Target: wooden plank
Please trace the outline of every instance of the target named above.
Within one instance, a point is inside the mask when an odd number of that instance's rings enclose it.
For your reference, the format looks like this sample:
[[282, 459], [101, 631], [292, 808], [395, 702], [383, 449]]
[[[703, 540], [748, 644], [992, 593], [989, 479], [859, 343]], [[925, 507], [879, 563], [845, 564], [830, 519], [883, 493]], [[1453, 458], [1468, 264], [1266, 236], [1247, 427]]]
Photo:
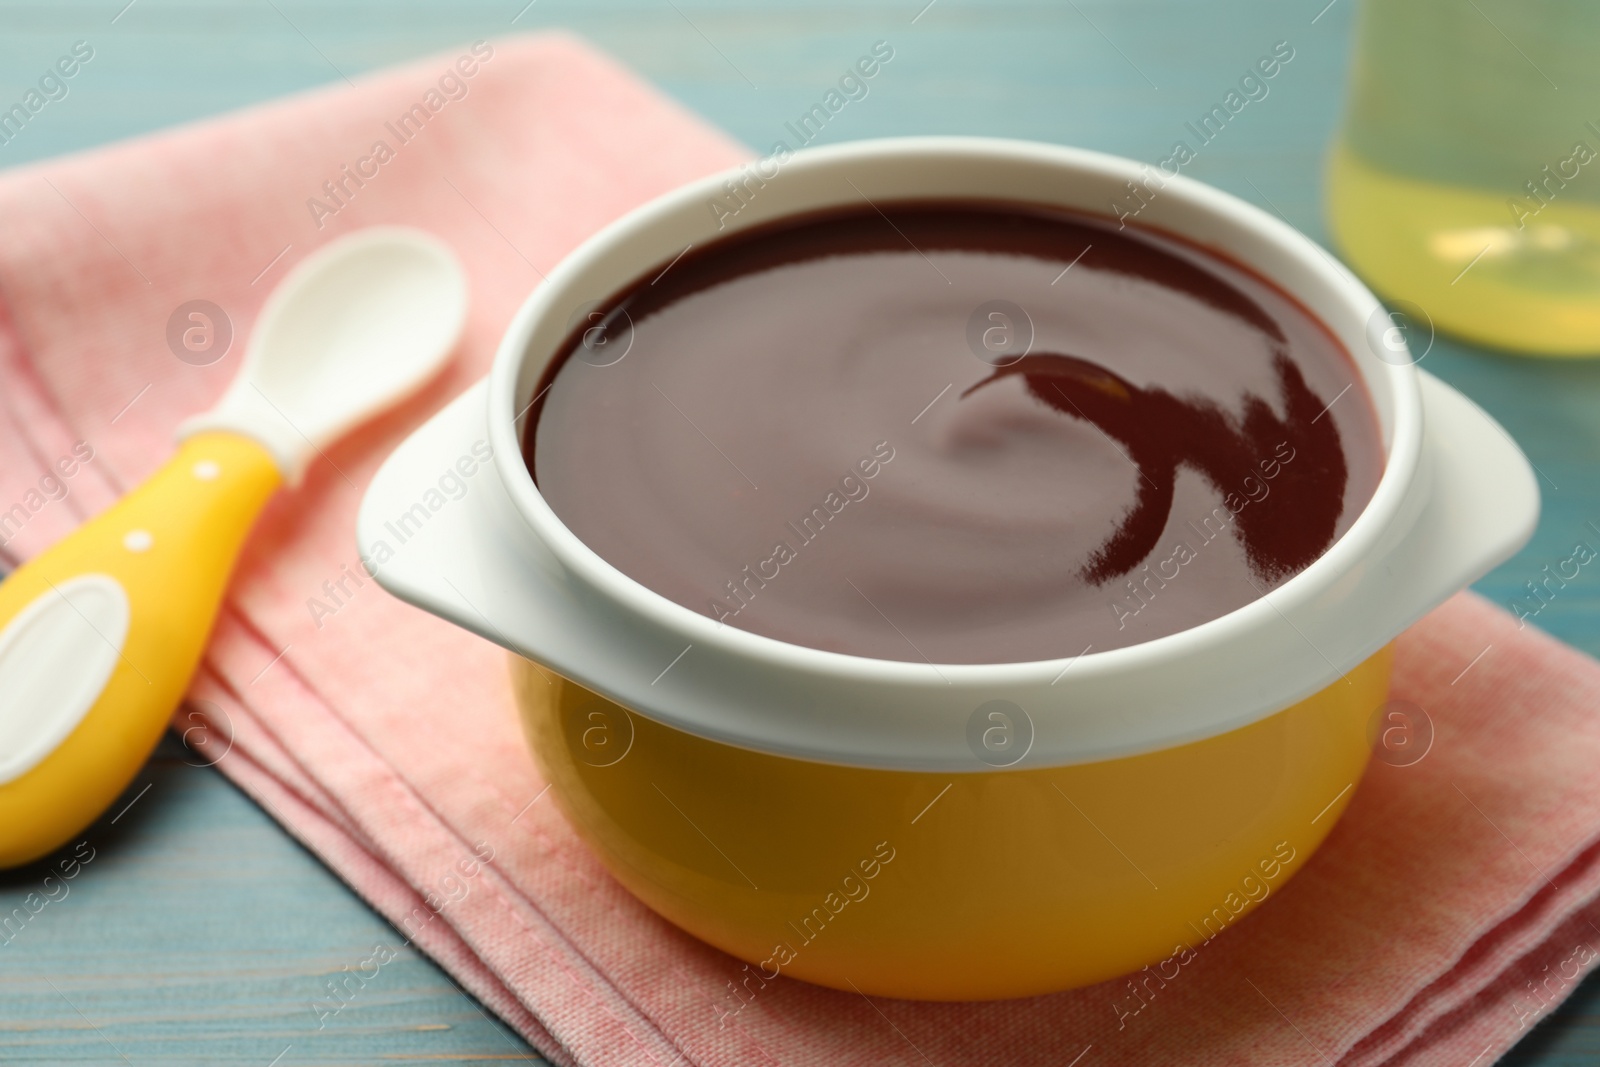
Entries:
[[[22, 907], [28, 921], [0, 938], [0, 1063], [77, 1063], [266, 1064], [369, 1064], [397, 1059], [418, 1063], [530, 1062], [526, 1043], [457, 988], [449, 978], [219, 774], [169, 736], [148, 768], [101, 822], [84, 835], [87, 846], [62, 852], [91, 857], [70, 881], [44, 881], [54, 870], [49, 862], [0, 874], [0, 916]], [[337, 1011], [329, 1011], [328, 982], [344, 979], [346, 967], [370, 973], [378, 945], [396, 954]]]

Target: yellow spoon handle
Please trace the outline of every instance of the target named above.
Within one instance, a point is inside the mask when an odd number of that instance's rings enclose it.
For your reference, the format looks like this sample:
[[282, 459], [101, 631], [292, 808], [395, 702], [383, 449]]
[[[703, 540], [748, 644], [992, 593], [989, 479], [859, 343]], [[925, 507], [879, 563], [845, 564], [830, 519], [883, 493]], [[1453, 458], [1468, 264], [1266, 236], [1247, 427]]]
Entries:
[[142, 485], [0, 583], [0, 869], [41, 858], [79, 833], [115, 800], [145, 762], [189, 685], [242, 545], [262, 507], [283, 481], [271, 455], [253, 440], [228, 432], [205, 432], [187, 440], [172, 459]]

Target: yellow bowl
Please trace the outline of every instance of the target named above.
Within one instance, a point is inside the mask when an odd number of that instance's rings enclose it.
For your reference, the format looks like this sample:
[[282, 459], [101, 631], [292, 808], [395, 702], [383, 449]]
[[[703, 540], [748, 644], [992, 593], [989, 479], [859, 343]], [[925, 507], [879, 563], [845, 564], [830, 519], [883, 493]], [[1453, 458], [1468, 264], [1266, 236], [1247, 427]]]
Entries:
[[[1355, 278], [1283, 223], [1210, 187], [1132, 161], [1061, 147], [979, 139], [931, 138], [863, 142], [807, 151], [705, 179], [643, 207], [594, 236], [553, 270], [509, 326], [490, 375], [410, 437], [380, 469], [362, 505], [357, 537], [386, 589], [540, 664], [553, 681], [519, 665], [517, 691], [536, 757], [573, 824], [626, 887], [668, 919], [748, 963], [727, 1007], [778, 973], [889, 997], [1010, 998], [1080, 985], [1149, 965], [1157, 982], [1297, 873], [1348, 802], [1369, 752], [1367, 726], [1384, 700], [1391, 642], [1407, 625], [1519, 548], [1535, 524], [1539, 495], [1526, 459], [1481, 410], [1413, 365], [1384, 308]], [[1346, 349], [1378, 412], [1386, 466], [1370, 502], [1327, 553], [1263, 598], [1200, 626], [1135, 646], [1045, 662], [941, 665], [868, 659], [809, 649], [726, 626], [658, 595], [613, 568], [568, 531], [537, 491], [518, 447], [534, 389], [578, 316], [695, 243], [790, 215], [868, 199], [1006, 199], [1104, 214], [1135, 180], [1147, 191], [1138, 221], [1214, 250], [1272, 280], [1323, 322]], [[733, 221], [709, 209], [736, 179], [758, 190]], [[469, 487], [437, 508], [441, 473], [454, 470]]]
[[564, 813], [619, 881], [661, 916], [748, 964], [728, 1011], [780, 974], [836, 988], [901, 998], [959, 1000], [1020, 997], [1089, 984], [1155, 964], [1168, 976], [1297, 873], [1345, 807], [1372, 751], [1367, 725], [1387, 692], [1391, 655], [1386, 647], [1335, 684], [1277, 714], [1215, 737], [1137, 756], [1052, 768], [955, 774], [868, 769], [787, 758], [711, 741], [652, 721], [517, 659], [512, 663], [515, 691], [533, 753]]

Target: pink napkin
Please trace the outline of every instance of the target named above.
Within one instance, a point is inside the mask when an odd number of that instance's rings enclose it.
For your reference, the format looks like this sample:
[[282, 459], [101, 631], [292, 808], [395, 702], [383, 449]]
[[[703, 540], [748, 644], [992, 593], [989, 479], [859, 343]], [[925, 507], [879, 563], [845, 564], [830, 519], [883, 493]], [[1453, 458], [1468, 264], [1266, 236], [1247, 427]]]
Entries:
[[[1327, 845], [1259, 911], [1203, 946], [1166, 986], [1138, 995], [1124, 981], [1022, 1002], [942, 1005], [870, 1000], [780, 979], [724, 1027], [725, 993], [741, 965], [662, 922], [619, 887], [579, 842], [545, 794], [513, 718], [502, 651], [390, 598], [358, 571], [352, 529], [361, 488], [402, 436], [485, 371], [501, 328], [544, 270], [600, 225], [655, 194], [744, 157], [741, 148], [575, 40], [547, 35], [459, 49], [362, 81], [0, 177], [0, 535], [17, 554], [36, 552], [163, 460], [175, 422], [209, 405], [233, 374], [262, 299], [290, 266], [321, 243], [359, 226], [395, 221], [429, 228], [457, 248], [472, 275], [473, 306], [458, 361], [426, 394], [329, 451], [300, 488], [275, 501], [250, 545], [192, 696], [211, 723], [219, 766], [384, 914], [493, 1009], [557, 1063], [607, 1064], [1219, 1064], [1487, 1064], [1555, 1006], [1599, 959], [1600, 791], [1590, 787], [1600, 754], [1600, 667], [1472, 596], [1457, 597], [1401, 639], [1396, 695], [1423, 708], [1435, 726], [1433, 749], [1414, 766], [1374, 765]], [[232, 349], [210, 366], [176, 358], [166, 336], [173, 311], [192, 299], [215, 302], [232, 322]]]

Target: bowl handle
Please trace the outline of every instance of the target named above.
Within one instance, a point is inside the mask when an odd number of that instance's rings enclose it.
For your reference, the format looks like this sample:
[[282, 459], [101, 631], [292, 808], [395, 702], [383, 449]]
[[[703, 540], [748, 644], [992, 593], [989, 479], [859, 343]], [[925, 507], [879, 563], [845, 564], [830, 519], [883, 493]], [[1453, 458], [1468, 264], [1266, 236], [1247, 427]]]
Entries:
[[357, 521], [357, 541], [362, 563], [381, 585], [397, 597], [591, 687], [610, 688], [595, 672], [598, 661], [649, 664], [676, 652], [662, 636], [589, 593], [533, 535], [509, 498], [491, 453], [487, 428], [487, 380], [470, 388], [407, 438], [382, 465], [363, 497]]
[[1407, 613], [1390, 628], [1395, 634], [1503, 562], [1529, 541], [1540, 514], [1540, 493], [1535, 474], [1527, 458], [1506, 431], [1472, 400], [1431, 374], [1419, 371], [1423, 416], [1423, 447], [1415, 492], [1425, 501], [1413, 525], [1398, 537], [1381, 564], [1382, 580], [1389, 585], [1389, 601]]
[[[660, 634], [589, 596], [528, 529], [513, 506], [489, 457], [485, 381], [467, 390], [400, 445], [379, 470], [363, 499], [356, 528], [362, 561], [385, 588], [402, 599], [581, 681], [597, 647], [621, 654], [630, 645], [649, 663], [659, 654]], [[1422, 456], [1412, 496], [1419, 506], [1410, 526], [1400, 525], [1344, 596], [1366, 619], [1365, 631], [1388, 639], [1511, 556], [1528, 541], [1537, 523], [1541, 500], [1533, 468], [1503, 428], [1470, 399], [1432, 375], [1419, 371], [1424, 420]], [[441, 491], [441, 476], [473, 470], [459, 499]], [[1348, 642], [1348, 635], [1328, 635], [1334, 648]]]
[[[615, 605], [568, 571], [527, 527], [489, 454], [486, 386], [479, 382], [401, 443], [375, 476], [361, 504], [357, 532], [359, 551], [380, 584], [395, 595], [627, 707], [651, 706], [663, 722], [761, 749], [760, 738], [782, 733], [780, 744], [824, 758], [899, 766], [968, 767], [966, 742], [925, 733], [915, 754], [883, 718], [862, 726], [844, 712], [864, 698], [849, 679], [814, 679], [786, 694], [783, 717], [766, 714], [774, 690], [769, 675], [711, 647], [702, 648], [674, 691], [651, 688], [661, 670], [684, 653], [683, 638]], [[1310, 602], [1273, 604], [1292, 626], [1272, 626], [1258, 636], [1259, 670], [1240, 676], [1237, 666], [1201, 647], [1184, 664], [1196, 693], [1218, 691], [1201, 706], [1185, 699], [1154, 706], [1131, 747], [1123, 727], [1123, 681], [1074, 682], [1075, 698], [1098, 710], [1092, 721], [1081, 713], [1067, 736], [1040, 736], [1039, 758], [1066, 762], [1138, 750], [1148, 739], [1184, 728], [1197, 737], [1252, 722], [1264, 706], [1283, 707], [1334, 681], [1460, 589], [1472, 583], [1527, 542], [1539, 517], [1539, 492], [1532, 467], [1505, 431], [1466, 397], [1426, 373], [1420, 375], [1424, 427], [1419, 467], [1402, 512], [1383, 540], [1340, 581]], [[961, 718], [973, 692], [930, 682], [873, 689], [906, 721], [923, 721], [932, 711]], [[1056, 693], [1050, 672], [1040, 674], [1035, 697]], [[507, 472], [519, 476], [521, 457], [509, 457]]]

